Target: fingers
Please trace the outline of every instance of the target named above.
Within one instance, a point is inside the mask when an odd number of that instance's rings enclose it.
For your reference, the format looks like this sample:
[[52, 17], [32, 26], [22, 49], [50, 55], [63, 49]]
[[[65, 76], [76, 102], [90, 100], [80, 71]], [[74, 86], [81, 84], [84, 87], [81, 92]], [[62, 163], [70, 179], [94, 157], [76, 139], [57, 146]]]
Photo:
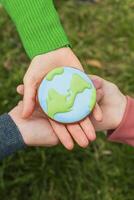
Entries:
[[[17, 93], [23, 96], [24, 96], [24, 86], [25, 85], [21, 84], [17, 87], [16, 91], [17, 89]], [[37, 111], [37, 107], [39, 111], [42, 112], [42, 110], [39, 105], [38, 101], [38, 97], [36, 97], [36, 109]]]
[[[93, 82], [95, 87], [97, 91], [97, 102], [100, 102], [103, 98], [104, 94], [103, 87], [103, 79], [100, 77], [93, 75], [90, 76], [90, 77]], [[96, 105], [93, 111], [93, 115], [97, 122], [98, 121], [102, 121], [103, 118], [102, 111], [99, 105], [96, 103]]]
[[16, 90], [17, 90], [17, 93], [21, 95], [24, 95], [24, 85], [22, 84], [18, 86]]
[[50, 119], [49, 120], [51, 125], [54, 131], [58, 137], [60, 141], [68, 150], [72, 150], [74, 146], [74, 144], [73, 140], [70, 135], [70, 134], [64, 125], [56, 122]]
[[80, 124], [82, 128], [88, 139], [88, 140], [93, 141], [96, 139], [96, 134], [93, 126], [89, 118], [88, 117], [86, 118], [80, 122]]
[[66, 126], [71, 135], [78, 145], [84, 148], [88, 146], [89, 142], [84, 132], [80, 126], [79, 124], [69, 124]]
[[104, 96], [104, 91], [102, 89], [98, 89], [97, 92], [97, 102], [100, 102]]
[[89, 145], [89, 141], [94, 141], [96, 138], [95, 130], [94, 129], [89, 119], [90, 118], [86, 118], [78, 124], [67, 124], [66, 126], [62, 124], [56, 122], [50, 119], [49, 120], [52, 126], [54, 131], [61, 142], [68, 150], [72, 150], [74, 146], [74, 144], [73, 139], [74, 139], [76, 143], [80, 146], [84, 148], [88, 146]]
[[96, 103], [96, 104], [93, 111], [93, 116], [96, 120], [97, 121], [101, 122], [103, 119], [103, 114], [101, 109], [99, 105], [98, 104], [102, 99], [103, 99], [104, 93], [102, 89], [98, 89], [97, 92], [97, 101], [98, 103]]
[[[17, 90], [18, 94], [22, 95], [23, 97], [24, 95], [23, 103], [24, 101], [23, 105], [22, 116], [25, 118], [29, 117], [33, 112], [35, 107], [36, 95], [36, 90], [32, 89], [30, 93], [28, 93], [29, 88], [26, 88], [24, 91], [24, 85], [22, 84], [18, 86], [16, 90]], [[34, 98], [35, 95], [35, 100]]]
[[22, 116], [23, 118], [27, 118], [30, 117], [34, 110], [36, 102], [36, 98], [37, 88], [38, 88], [37, 84], [31, 81], [27, 81], [25, 82], [24, 80], [24, 90], [23, 105], [23, 109]]
[[97, 121], [101, 122], [103, 119], [103, 114], [101, 108], [100, 107], [96, 102], [96, 105], [93, 111], [93, 116], [96, 120]]
[[65, 126], [65, 125], [58, 123], [50, 119], [49, 120], [51, 125], [53, 129], [60, 141], [68, 150], [72, 150], [74, 146], [74, 144], [73, 139], [74, 139], [76, 143], [80, 146], [84, 148], [88, 146], [89, 145], [89, 141], [94, 141], [96, 138], [95, 132], [93, 127], [89, 119], [90, 118], [87, 118], [81, 122], [79, 123], [81, 124], [69, 124]]
[[[103, 79], [100, 77], [95, 75], [91, 75], [90, 77], [93, 82], [97, 92], [97, 100], [96, 98], [97, 102], [98, 102], [100, 102], [103, 98], [104, 94], [103, 89]], [[95, 107], [93, 111], [93, 115], [97, 122], [98, 121], [102, 121], [103, 115], [102, 116], [102, 111], [99, 105], [98, 104], [98, 103], [96, 103]]]
[[19, 101], [18, 104], [18, 106], [22, 106], [23, 105], [23, 101]]
[[102, 88], [103, 84], [103, 79], [98, 76], [95, 75], [91, 75], [89, 76], [93, 82], [95, 87], [97, 90], [101, 88]]

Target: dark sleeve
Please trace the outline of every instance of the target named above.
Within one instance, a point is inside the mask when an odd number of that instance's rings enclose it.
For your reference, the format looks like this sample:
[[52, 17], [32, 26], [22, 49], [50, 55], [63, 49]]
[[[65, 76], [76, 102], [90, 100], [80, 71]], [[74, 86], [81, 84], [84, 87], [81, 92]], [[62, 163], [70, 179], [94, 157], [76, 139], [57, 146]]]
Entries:
[[8, 114], [5, 114], [0, 116], [0, 160], [1, 160], [7, 156], [17, 151], [26, 147], [25, 143], [24, 142], [20, 132], [16, 125], [12, 119]]

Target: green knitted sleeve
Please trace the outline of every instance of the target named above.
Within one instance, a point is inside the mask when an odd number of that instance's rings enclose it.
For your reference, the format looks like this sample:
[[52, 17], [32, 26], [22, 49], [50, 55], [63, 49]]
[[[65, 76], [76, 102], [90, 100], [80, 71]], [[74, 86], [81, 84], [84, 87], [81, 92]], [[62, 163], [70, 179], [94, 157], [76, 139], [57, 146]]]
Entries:
[[37, 55], [49, 52], [56, 49], [69, 45], [69, 42], [65, 33], [63, 29], [57, 13], [54, 6], [53, 1], [54, 0], [1, 0], [1, 1], [3, 5], [14, 22], [16, 26], [20, 36], [25, 49], [30, 58], [32, 58]]

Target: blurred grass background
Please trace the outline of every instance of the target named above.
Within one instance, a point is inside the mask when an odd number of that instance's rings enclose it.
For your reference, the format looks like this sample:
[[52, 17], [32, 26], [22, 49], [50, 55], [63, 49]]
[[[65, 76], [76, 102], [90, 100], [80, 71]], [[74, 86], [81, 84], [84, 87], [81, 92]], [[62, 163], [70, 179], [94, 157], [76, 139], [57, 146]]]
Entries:
[[[56, 147], [51, 149], [41, 148], [35, 148], [28, 149], [4, 160], [0, 165], [0, 199], [9, 200], [42, 200], [46, 199], [53, 200], [134, 200], [134, 153], [133, 148], [125, 145], [111, 143], [107, 142], [103, 134], [98, 132], [98, 139], [88, 148], [83, 150], [77, 147], [71, 152], [66, 151], [63, 147]], [[94, 4], [84, 0], [57, 0], [57, 7], [66, 31], [72, 43], [74, 50], [80, 59], [87, 72], [99, 75], [117, 84], [123, 92], [130, 95], [134, 95], [134, 0], [99, 0]], [[6, 112], [15, 105], [19, 98], [16, 93], [15, 88], [22, 80], [25, 71], [29, 64], [29, 61], [25, 54], [14, 26], [4, 10], [0, 6], [0, 113]]]

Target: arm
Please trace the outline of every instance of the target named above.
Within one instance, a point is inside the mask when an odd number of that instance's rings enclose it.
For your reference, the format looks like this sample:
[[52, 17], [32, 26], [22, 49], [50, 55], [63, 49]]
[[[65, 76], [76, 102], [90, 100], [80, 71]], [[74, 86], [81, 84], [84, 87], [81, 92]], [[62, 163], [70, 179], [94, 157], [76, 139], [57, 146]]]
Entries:
[[36, 56], [37, 55], [49, 52], [62, 47], [70, 45], [69, 44], [69, 42], [63, 29], [58, 16], [55, 8], [53, 4], [53, 0], [2, 0], [3, 5], [15, 24], [20, 36], [25, 49], [30, 58], [32, 58]]

